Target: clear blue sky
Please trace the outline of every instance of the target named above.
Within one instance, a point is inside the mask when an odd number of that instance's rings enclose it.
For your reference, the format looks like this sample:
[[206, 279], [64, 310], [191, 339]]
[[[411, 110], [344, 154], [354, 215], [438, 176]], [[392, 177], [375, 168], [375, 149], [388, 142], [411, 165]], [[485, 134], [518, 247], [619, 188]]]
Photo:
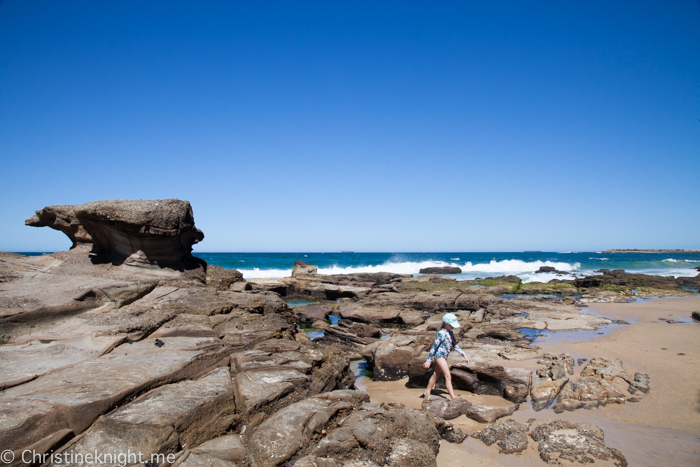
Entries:
[[22, 221], [47, 204], [76, 204], [103, 199], [181, 198], [192, 202], [197, 224], [207, 235], [197, 251], [447, 251], [594, 250], [611, 247], [700, 248], [700, 5], [698, 1], [484, 2], [327, 2], [0, 1], [0, 251], [54, 251], [68, 248], [69, 240], [54, 230], [25, 227]]

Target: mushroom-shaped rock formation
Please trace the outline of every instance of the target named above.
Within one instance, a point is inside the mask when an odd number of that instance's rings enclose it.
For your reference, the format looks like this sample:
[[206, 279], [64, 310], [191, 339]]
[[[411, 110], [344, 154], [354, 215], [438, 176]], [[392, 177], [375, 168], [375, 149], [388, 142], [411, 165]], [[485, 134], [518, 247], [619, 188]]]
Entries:
[[192, 209], [189, 202], [176, 199], [164, 200], [119, 200], [97, 201], [79, 205], [50, 206], [36, 212], [25, 224], [38, 227], [47, 226], [66, 233], [73, 243], [73, 248], [79, 243], [92, 243], [94, 256], [117, 264], [125, 264], [143, 267], [167, 267], [181, 270], [199, 267], [201, 262], [191, 255], [192, 246], [204, 238], [203, 232], [195, 227]]
[[47, 226], [65, 233], [73, 243], [71, 248], [74, 248], [79, 243], [92, 243], [92, 237], [85, 230], [76, 216], [74, 210], [76, 206], [70, 205], [58, 205], [54, 206], [48, 206], [40, 210], [37, 210], [35, 215], [25, 221], [25, 225], [37, 227], [42, 227]]

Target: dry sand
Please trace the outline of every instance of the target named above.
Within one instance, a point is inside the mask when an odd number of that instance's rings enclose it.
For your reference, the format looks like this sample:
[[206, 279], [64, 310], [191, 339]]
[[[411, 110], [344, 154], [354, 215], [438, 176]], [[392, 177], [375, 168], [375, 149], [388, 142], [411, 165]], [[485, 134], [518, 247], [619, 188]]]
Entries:
[[[631, 303], [597, 304], [583, 310], [611, 318], [629, 321], [629, 325], [615, 326], [615, 331], [602, 335], [595, 333], [580, 333], [587, 340], [548, 343], [546, 337], [537, 342], [543, 352], [568, 353], [576, 358], [611, 357], [623, 359], [625, 371], [647, 373], [651, 379], [651, 390], [640, 402], [558, 414], [549, 409], [536, 412], [525, 402], [511, 418], [522, 423], [533, 417], [538, 423], [559, 418], [596, 424], [605, 432], [606, 444], [623, 452], [630, 466], [656, 467], [661, 466], [700, 466], [700, 324], [690, 319], [691, 311], [700, 311], [700, 297], [664, 298]], [[488, 447], [471, 436], [460, 445], [441, 442], [438, 467], [495, 466], [547, 466], [540, 458], [535, 444], [531, 439], [526, 451], [518, 455], [500, 454], [495, 446]], [[422, 389], [407, 389], [404, 380], [392, 382], [374, 382], [366, 378], [359, 378], [356, 385], [367, 391], [374, 401], [404, 403], [406, 407], [420, 409]], [[473, 403], [504, 404], [508, 402], [496, 396], [480, 396], [457, 390], [457, 394]], [[462, 416], [451, 422], [469, 435], [486, 426]], [[520, 362], [508, 362], [509, 366], [538, 368], [535, 360]], [[595, 466], [613, 466], [612, 462], [596, 461]], [[550, 335], [548, 340], [559, 340], [555, 335]]]

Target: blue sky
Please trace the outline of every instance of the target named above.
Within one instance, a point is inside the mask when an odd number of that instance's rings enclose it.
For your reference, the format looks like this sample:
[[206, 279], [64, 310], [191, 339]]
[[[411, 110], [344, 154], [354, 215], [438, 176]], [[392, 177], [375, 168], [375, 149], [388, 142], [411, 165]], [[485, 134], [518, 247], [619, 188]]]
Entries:
[[698, 173], [700, 169], [700, 5], [697, 1], [565, 2], [102, 2], [5, 0], [0, 5], [0, 251], [55, 251], [70, 247], [60, 232], [23, 226], [23, 221], [44, 205], [81, 203], [103, 199], [181, 198], [192, 202], [197, 224], [207, 235], [196, 251], [551, 251], [614, 248], [700, 248]]

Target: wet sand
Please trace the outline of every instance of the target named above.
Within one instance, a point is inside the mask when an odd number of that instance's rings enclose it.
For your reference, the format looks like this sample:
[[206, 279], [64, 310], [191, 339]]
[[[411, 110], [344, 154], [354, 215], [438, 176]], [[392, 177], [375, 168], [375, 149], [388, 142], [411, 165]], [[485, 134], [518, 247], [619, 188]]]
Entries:
[[[618, 449], [625, 455], [630, 466], [700, 466], [700, 324], [690, 319], [691, 311], [700, 311], [700, 297], [683, 298], [665, 298], [631, 303], [595, 304], [584, 310], [615, 319], [626, 320], [632, 324], [619, 326], [614, 332], [592, 338], [590, 333], [585, 334], [586, 341], [547, 343], [546, 337], [536, 342], [543, 352], [571, 354], [574, 358], [612, 357], [622, 359], [626, 371], [632, 375], [636, 372], [647, 373], [651, 379], [651, 391], [639, 402], [557, 414], [548, 408], [536, 413], [529, 403], [523, 403], [511, 418], [522, 423], [534, 418], [537, 423], [560, 418], [598, 425], [604, 432], [607, 445]], [[547, 466], [540, 458], [535, 444], [530, 438], [528, 447], [521, 455], [500, 454], [496, 446], [488, 447], [478, 440], [470, 437], [460, 445], [441, 442], [438, 467], [487, 466]], [[422, 389], [407, 389], [404, 380], [392, 382], [375, 382], [361, 377], [355, 384], [368, 392], [374, 401], [403, 403], [408, 408], [420, 409]], [[508, 404], [497, 396], [480, 396], [457, 390], [456, 395], [473, 403]], [[470, 434], [486, 426], [462, 416], [450, 422]], [[534, 369], [538, 367], [535, 360], [506, 363], [510, 366]], [[612, 462], [596, 461], [595, 466], [613, 466]], [[583, 368], [577, 365], [576, 374]]]

